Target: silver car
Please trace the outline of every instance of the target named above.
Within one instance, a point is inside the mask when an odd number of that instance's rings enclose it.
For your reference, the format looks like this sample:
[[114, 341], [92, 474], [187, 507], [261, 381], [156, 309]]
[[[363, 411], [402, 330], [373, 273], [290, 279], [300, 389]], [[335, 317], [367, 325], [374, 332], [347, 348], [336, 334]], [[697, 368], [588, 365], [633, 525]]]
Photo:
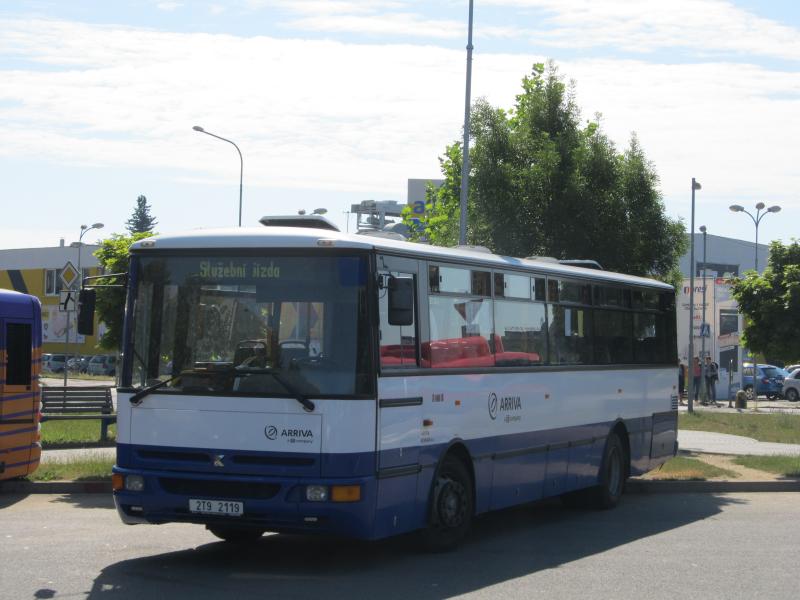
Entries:
[[96, 355], [91, 358], [88, 364], [87, 370], [88, 374], [93, 375], [116, 376], [116, 370], [117, 360], [116, 356], [104, 355]]
[[789, 376], [784, 379], [783, 388], [783, 397], [790, 401], [795, 402], [800, 400], [800, 368], [796, 368]]

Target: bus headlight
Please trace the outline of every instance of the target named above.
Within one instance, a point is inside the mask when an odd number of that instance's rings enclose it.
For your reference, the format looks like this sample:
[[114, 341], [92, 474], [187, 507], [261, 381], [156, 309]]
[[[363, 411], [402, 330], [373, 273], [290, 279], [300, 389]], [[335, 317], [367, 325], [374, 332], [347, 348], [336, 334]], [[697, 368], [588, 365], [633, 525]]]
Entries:
[[323, 485], [307, 485], [306, 488], [306, 500], [312, 502], [323, 502], [328, 500], [329, 496], [328, 487]]
[[144, 489], [144, 480], [142, 476], [138, 475], [129, 475], [125, 477], [125, 489], [129, 491], [139, 492]]

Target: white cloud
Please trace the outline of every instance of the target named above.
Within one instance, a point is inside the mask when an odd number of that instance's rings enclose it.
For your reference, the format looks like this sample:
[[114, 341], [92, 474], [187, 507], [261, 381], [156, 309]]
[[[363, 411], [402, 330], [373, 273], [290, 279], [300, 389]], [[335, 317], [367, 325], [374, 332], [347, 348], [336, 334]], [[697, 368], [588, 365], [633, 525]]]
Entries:
[[[463, 116], [464, 52], [429, 46], [366, 44], [201, 34], [184, 34], [66, 22], [7, 20], [0, 23], [0, 54], [38, 62], [39, 68], [4, 70], [0, 95], [0, 122], [5, 123], [0, 156], [74, 164], [173, 170], [178, 178], [194, 176], [208, 181], [228, 181], [238, 174], [238, 157], [230, 146], [190, 130], [195, 124], [236, 141], [244, 155], [246, 185], [362, 192], [369, 198], [377, 189], [403, 199], [405, 178], [437, 176], [439, 154], [459, 136]], [[800, 74], [727, 61], [674, 66], [635, 60], [596, 59], [559, 61], [563, 73], [577, 81], [577, 95], [586, 117], [602, 111], [605, 130], [623, 147], [635, 129], [651, 159], [656, 163], [667, 198], [684, 198], [692, 175], [704, 182], [703, 201], [726, 208], [734, 199], [756, 198], [800, 209], [800, 179], [794, 162], [800, 129]], [[475, 53], [472, 97], [485, 96], [495, 105], [511, 107], [521, 79], [542, 56]]]
[[[599, 47], [608, 47], [628, 52], [645, 53], [671, 48], [689, 49], [704, 54], [746, 56], [751, 55], [775, 57], [800, 61], [800, 30], [760, 17], [725, 0], [602, 0], [481, 0], [474, 33], [478, 37], [501, 39], [516, 38], [529, 40], [533, 47], [584, 49]], [[423, 13], [425, 4], [416, 1], [394, 2], [291, 0], [248, 0], [252, 8], [280, 8], [288, 17], [281, 24], [288, 28], [314, 32], [347, 33], [375, 36], [399, 35], [417, 38], [446, 39], [465, 36], [466, 12], [461, 5], [451, 4], [453, 19], [430, 18]]]
[[[635, 2], [622, 0], [484, 0], [484, 4], [510, 9], [536, 9], [530, 12], [531, 24], [516, 33], [531, 37], [532, 43], [555, 47], [584, 48], [607, 46], [632, 52], [647, 52], [667, 48], [688, 48], [699, 52], [724, 53], [743, 56], [751, 55], [768, 56], [800, 61], [800, 32], [796, 29], [759, 16], [723, 0], [639, 0]], [[544, 22], [535, 22], [535, 17], [543, 16]]]
[[159, 10], [166, 11], [170, 12], [182, 7], [183, 3], [182, 2], [167, 1], [163, 2], [160, 2], [155, 5]]

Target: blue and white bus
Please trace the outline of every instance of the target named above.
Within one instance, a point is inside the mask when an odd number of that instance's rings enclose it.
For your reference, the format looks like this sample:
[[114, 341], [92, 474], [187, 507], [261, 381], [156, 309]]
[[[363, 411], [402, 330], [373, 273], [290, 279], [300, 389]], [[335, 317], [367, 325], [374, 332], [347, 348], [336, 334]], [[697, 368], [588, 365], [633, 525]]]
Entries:
[[542, 260], [509, 258], [471, 249], [441, 248], [314, 227], [271, 226], [275, 220], [264, 218], [264, 228], [203, 231], [147, 239], [132, 245], [118, 409], [117, 459], [113, 477], [115, 504], [124, 523], [201, 523], [224, 541], [252, 541], [267, 531], [324, 532], [372, 540], [421, 529], [432, 547], [450, 547], [464, 537], [475, 514], [554, 496], [607, 508], [617, 504], [628, 476], [646, 472], [676, 454], [677, 418], [675, 302], [673, 287], [656, 281]]

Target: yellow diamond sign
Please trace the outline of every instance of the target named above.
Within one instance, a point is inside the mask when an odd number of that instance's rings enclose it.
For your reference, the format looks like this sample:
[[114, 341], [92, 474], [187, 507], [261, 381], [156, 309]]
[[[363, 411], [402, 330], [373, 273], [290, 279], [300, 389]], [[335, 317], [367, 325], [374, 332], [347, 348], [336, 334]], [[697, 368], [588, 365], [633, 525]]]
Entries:
[[72, 288], [74, 284], [78, 279], [80, 275], [78, 271], [72, 264], [69, 260], [63, 268], [60, 273], [60, 278], [65, 288], [70, 289]]

